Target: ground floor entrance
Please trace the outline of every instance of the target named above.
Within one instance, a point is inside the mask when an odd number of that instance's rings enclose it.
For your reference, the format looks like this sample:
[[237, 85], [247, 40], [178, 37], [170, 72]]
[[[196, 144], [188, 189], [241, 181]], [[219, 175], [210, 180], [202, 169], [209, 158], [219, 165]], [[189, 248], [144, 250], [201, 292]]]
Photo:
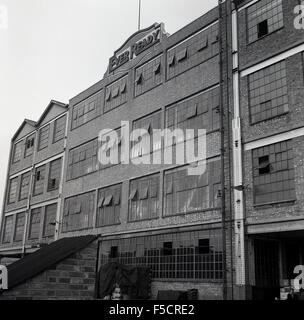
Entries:
[[286, 232], [252, 235], [249, 239], [248, 261], [249, 277], [249, 281], [251, 289], [252, 300], [266, 300], [285, 299], [293, 286], [294, 280], [298, 274], [294, 274], [294, 270], [296, 266], [304, 264], [304, 231], [297, 231], [295, 232]]

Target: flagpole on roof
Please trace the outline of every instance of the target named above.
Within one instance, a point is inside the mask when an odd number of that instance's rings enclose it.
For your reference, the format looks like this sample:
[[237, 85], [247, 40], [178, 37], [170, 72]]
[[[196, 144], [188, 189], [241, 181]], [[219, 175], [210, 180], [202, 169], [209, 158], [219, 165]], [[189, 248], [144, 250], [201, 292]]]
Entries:
[[139, 12], [138, 17], [138, 30], [140, 30], [141, 24], [141, 0], [139, 0], [139, 10], [138, 14]]

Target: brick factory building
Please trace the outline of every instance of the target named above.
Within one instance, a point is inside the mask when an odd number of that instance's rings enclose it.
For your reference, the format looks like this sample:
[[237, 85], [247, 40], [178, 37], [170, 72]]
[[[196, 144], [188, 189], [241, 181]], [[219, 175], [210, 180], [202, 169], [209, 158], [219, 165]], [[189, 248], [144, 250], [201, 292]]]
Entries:
[[[299, 4], [298, 0], [255, 0], [251, 1], [226, 1], [172, 35], [166, 33], [163, 24], [155, 24], [134, 34], [117, 50], [109, 61], [109, 67], [102, 80], [71, 99], [68, 104], [52, 100], [37, 122], [25, 120], [12, 139], [1, 228], [0, 264], [26, 257], [61, 239], [89, 235], [97, 235], [96, 256], [98, 270], [108, 262], [115, 261], [127, 266], [148, 266], [152, 272], [151, 298], [155, 298], [159, 291], [198, 289], [199, 299], [273, 299], [280, 296], [280, 288], [289, 285], [294, 278], [293, 269], [304, 262], [304, 30], [297, 30], [294, 25], [294, 8]], [[145, 128], [149, 131], [168, 128], [206, 129], [206, 173], [199, 175], [187, 175], [187, 169], [196, 166], [192, 164], [126, 164], [122, 161], [116, 164], [102, 165], [98, 160], [98, 152], [101, 146], [99, 134], [102, 129], [110, 129], [118, 133], [117, 150], [121, 155], [123, 133], [122, 121], [133, 129]], [[164, 151], [164, 146], [156, 143], [151, 137], [151, 148], [143, 150], [132, 149], [131, 159], [152, 158], [152, 147]], [[69, 297], [68, 290], [59, 288], [57, 298]]]

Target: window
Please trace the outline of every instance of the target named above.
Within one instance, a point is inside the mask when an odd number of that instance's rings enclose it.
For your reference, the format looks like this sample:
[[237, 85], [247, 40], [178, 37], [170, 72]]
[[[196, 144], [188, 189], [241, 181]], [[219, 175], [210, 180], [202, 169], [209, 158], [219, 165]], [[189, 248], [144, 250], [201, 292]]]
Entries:
[[25, 223], [25, 214], [24, 212], [22, 213], [17, 214], [16, 219], [16, 223], [14, 237], [14, 241], [17, 242], [18, 242], [23, 240], [24, 229]]
[[289, 111], [287, 86], [286, 69], [285, 60], [258, 71], [250, 75], [249, 76], [249, 91], [250, 107], [251, 123], [262, 121], [281, 115]]
[[165, 118], [166, 118], [165, 123], [166, 128], [168, 128], [172, 130], [177, 129], [181, 129], [185, 132], [186, 129], [195, 129], [195, 137], [197, 137], [198, 129], [205, 129], [208, 131], [218, 130], [220, 121], [219, 114], [219, 89], [217, 86], [215, 89], [209, 90], [189, 99], [187, 99], [172, 106], [167, 108]]
[[50, 129], [50, 125], [47, 125], [39, 130], [38, 148], [39, 151], [48, 147], [49, 133]]
[[220, 280], [223, 276], [223, 263], [222, 237], [221, 230], [199, 230], [201, 231], [180, 232], [161, 234], [157, 234], [141, 237], [126, 238], [109, 240], [104, 237], [100, 247], [100, 264], [103, 265], [109, 262], [113, 259], [117, 262], [129, 266], [145, 266], [151, 269], [153, 279], [193, 279]]
[[14, 216], [12, 215], [10, 216], [8, 216], [4, 217], [4, 221], [2, 233], [2, 242], [3, 244], [8, 243], [12, 242], [11, 241], [13, 230], [13, 226]]
[[15, 144], [14, 143], [13, 152], [13, 163], [16, 163], [20, 161], [22, 156], [22, 150], [24, 145], [24, 141], [20, 141], [22, 142], [19, 142]]
[[57, 204], [51, 204], [53, 205], [46, 206], [45, 209], [45, 214], [43, 230], [43, 237], [54, 237], [55, 231], [56, 218], [57, 208]]
[[134, 180], [130, 182], [129, 207], [129, 222], [157, 218], [159, 213], [159, 183], [160, 183], [158, 174], [155, 175]]
[[292, 140], [289, 140], [252, 150], [253, 160], [253, 175], [254, 197], [254, 204], [262, 204], [280, 202], [284, 201], [295, 200], [295, 193], [294, 170], [293, 161]]
[[61, 176], [62, 158], [55, 160], [50, 163], [50, 169], [48, 183], [48, 191], [53, 191], [58, 189], [59, 188], [60, 178]]
[[220, 183], [221, 165], [220, 160], [207, 161], [207, 168], [205, 173], [199, 176], [194, 176], [188, 175], [188, 166], [166, 171], [165, 173], [164, 186], [164, 216], [169, 216], [192, 213], [207, 210], [211, 210], [220, 206], [217, 200], [218, 194], [218, 188]]
[[250, 6], [247, 10], [247, 22], [248, 42], [252, 42], [260, 38], [281, 28], [284, 24], [283, 19], [283, 15], [282, 0], [261, 0]]
[[29, 195], [29, 191], [31, 176], [31, 171], [24, 173], [21, 177], [21, 184], [20, 189], [19, 200], [23, 200], [27, 199]]
[[30, 224], [29, 229], [29, 233], [28, 237], [30, 240], [37, 239], [38, 239], [40, 234], [40, 230], [41, 214], [42, 208], [36, 208], [32, 210], [31, 211]]
[[146, 92], [160, 84], [161, 84], [162, 80], [162, 79], [161, 56], [158, 57], [150, 61], [139, 67], [135, 70], [135, 96], [138, 96], [143, 93]]
[[170, 79], [192, 68], [217, 55], [219, 51], [218, 40], [218, 22], [205, 29], [191, 36], [182, 42], [167, 51], [167, 78]]
[[54, 130], [53, 143], [55, 143], [61, 140], [65, 137], [66, 120], [66, 116], [63, 116], [56, 120], [55, 121], [54, 126]]
[[[103, 91], [99, 91], [99, 92], [95, 94], [83, 101], [79, 103], [73, 107], [72, 116], [72, 130], [96, 118], [101, 115], [102, 111], [103, 103]], [[65, 127], [64, 129], [66, 118], [64, 117], [59, 119], [58, 118], [57, 128], [54, 133], [54, 142], [58, 141], [64, 137], [65, 131]], [[55, 137], [56, 131], [57, 133], [57, 137]]]
[[35, 134], [34, 134], [30, 136], [26, 139], [25, 144], [25, 157], [27, 157], [33, 154], [35, 141]]
[[118, 224], [120, 223], [121, 196], [121, 190], [122, 186], [121, 185], [117, 185], [105, 188], [99, 190], [98, 194], [97, 215], [97, 227]]
[[161, 119], [161, 112], [157, 112], [150, 115], [144, 117], [133, 122], [133, 131], [137, 129], [143, 129], [147, 131], [150, 136], [150, 146], [148, 146], [142, 145], [143, 148], [137, 147], [139, 142], [140, 141], [132, 141], [131, 144], [132, 152], [131, 157], [134, 158], [149, 154], [153, 152], [153, 150], [155, 151], [161, 149], [161, 142], [156, 140], [158, 139], [153, 140], [153, 130], [162, 128]]
[[83, 194], [65, 199], [63, 218], [63, 224], [62, 228], [63, 232], [74, 231], [79, 230], [88, 229], [93, 227], [93, 217], [95, 209], [95, 192], [90, 192]]
[[8, 204], [11, 204], [16, 202], [17, 192], [18, 182], [19, 178], [17, 177], [12, 179], [11, 179], [9, 183], [8, 201]]
[[127, 77], [124, 77], [119, 80], [107, 86], [106, 91], [106, 100], [105, 105], [104, 112], [107, 112], [123, 104], [127, 101]]
[[43, 194], [44, 190], [44, 185], [46, 166], [44, 165], [39, 167], [38, 167], [35, 172], [34, 183], [33, 193], [35, 197], [36, 196], [42, 194]]
[[99, 169], [98, 154], [98, 141], [99, 140], [95, 139], [83, 145], [70, 150], [69, 154], [68, 165], [67, 176], [68, 180], [72, 180], [91, 173], [95, 172]]

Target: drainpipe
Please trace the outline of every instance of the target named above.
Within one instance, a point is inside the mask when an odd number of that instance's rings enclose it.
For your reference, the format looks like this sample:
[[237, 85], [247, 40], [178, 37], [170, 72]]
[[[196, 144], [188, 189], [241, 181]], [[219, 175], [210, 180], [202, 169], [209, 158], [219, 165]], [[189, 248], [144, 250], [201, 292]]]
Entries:
[[223, 260], [223, 299], [227, 301], [227, 283], [226, 250], [226, 206], [225, 202], [226, 198], [225, 193], [225, 144], [224, 115], [224, 98], [223, 75], [224, 68], [223, 65], [223, 33], [224, 29], [223, 23], [222, 0], [219, 0], [218, 4], [219, 16], [219, 64], [220, 72], [219, 76], [220, 88], [220, 111], [221, 143], [221, 147], [220, 151], [221, 155], [221, 187], [222, 191], [221, 198], [221, 204], [222, 226], [222, 232]]
[[232, 12], [232, 44], [233, 66], [233, 110], [234, 117], [232, 121], [233, 133], [233, 154], [234, 190], [234, 201], [235, 215], [234, 219], [235, 253], [236, 286], [239, 288], [239, 298], [245, 298], [245, 247], [244, 224], [245, 215], [244, 210], [245, 203], [244, 198], [243, 173], [242, 166], [243, 166], [242, 153], [241, 124], [240, 113], [239, 88], [239, 72], [238, 49], [238, 33], [237, 8], [235, 3], [235, 7]]

